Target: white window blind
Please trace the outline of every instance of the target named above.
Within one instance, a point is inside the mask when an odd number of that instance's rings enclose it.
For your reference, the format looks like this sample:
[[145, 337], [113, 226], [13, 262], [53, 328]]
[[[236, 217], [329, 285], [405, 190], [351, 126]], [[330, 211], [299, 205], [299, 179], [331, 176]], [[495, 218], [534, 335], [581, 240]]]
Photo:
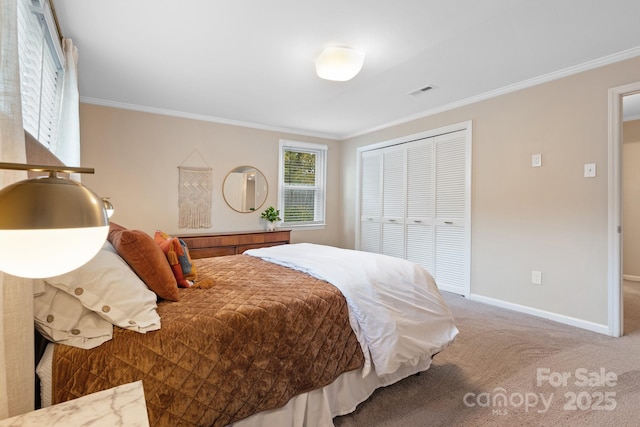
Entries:
[[63, 66], [64, 59], [49, 3], [45, 0], [18, 0], [18, 37], [23, 123], [24, 128], [39, 141], [53, 152], [55, 147], [60, 108], [62, 81], [64, 73]]
[[306, 226], [316, 226], [325, 224], [326, 174], [326, 161], [327, 145], [316, 144], [288, 141], [280, 141], [279, 207], [283, 221], [282, 225], [287, 227]]

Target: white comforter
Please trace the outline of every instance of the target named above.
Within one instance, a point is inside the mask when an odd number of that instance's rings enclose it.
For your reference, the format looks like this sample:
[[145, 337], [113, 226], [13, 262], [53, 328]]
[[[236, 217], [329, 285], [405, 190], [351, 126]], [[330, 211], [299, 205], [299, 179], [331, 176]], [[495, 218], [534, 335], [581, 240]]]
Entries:
[[421, 267], [408, 261], [388, 256], [307, 243], [301, 243], [249, 250], [246, 254], [302, 271], [333, 284], [343, 293], [348, 305], [351, 325], [362, 348], [365, 358], [364, 375], [368, 374], [372, 362], [379, 376], [395, 372], [403, 364], [414, 365], [438, 352], [451, 342], [458, 333], [452, 314], [444, 302], [431, 275]]

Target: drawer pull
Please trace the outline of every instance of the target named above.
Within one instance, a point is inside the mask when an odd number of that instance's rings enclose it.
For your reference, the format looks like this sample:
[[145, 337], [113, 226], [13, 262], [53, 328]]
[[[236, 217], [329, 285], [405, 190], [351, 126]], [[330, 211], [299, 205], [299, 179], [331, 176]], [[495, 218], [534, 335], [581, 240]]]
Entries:
[[453, 221], [446, 221], [443, 223], [450, 225], [454, 224], [453, 223]]

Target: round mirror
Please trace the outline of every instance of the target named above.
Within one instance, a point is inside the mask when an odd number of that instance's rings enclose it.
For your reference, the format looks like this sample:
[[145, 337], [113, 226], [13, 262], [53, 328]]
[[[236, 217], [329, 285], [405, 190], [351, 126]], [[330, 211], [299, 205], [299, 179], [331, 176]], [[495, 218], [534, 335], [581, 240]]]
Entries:
[[251, 166], [240, 166], [231, 170], [227, 175], [223, 183], [223, 196], [228, 206], [237, 212], [246, 213], [255, 211], [261, 207], [267, 199], [268, 187], [266, 179], [262, 173], [257, 169]]

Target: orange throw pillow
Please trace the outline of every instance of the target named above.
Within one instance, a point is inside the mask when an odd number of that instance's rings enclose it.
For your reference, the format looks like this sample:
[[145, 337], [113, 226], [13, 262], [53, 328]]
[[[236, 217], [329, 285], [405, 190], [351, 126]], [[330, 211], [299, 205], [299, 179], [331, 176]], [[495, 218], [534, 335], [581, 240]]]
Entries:
[[144, 232], [139, 230], [130, 230], [122, 228], [118, 230], [114, 228], [113, 233], [110, 228], [109, 237], [110, 241], [118, 253], [129, 265], [148, 287], [152, 290], [161, 298], [172, 301], [179, 301], [179, 296], [177, 283], [171, 267], [170, 267], [164, 254], [155, 242], [153, 238]]
[[172, 270], [179, 287], [186, 288], [193, 286], [193, 282], [185, 278], [180, 262], [179, 257], [184, 255], [183, 247], [182, 247], [178, 238], [172, 237], [161, 231], [156, 231], [154, 235], [154, 240], [165, 255], [168, 262]]
[[[187, 244], [181, 239], [176, 237], [176, 238], [181, 246], [181, 250], [177, 247], [172, 251], [177, 253], [176, 254], [180, 263], [182, 274], [187, 281], [194, 282], [197, 278], [197, 268], [190, 255]], [[172, 236], [160, 230], [157, 230], [154, 236], [154, 240], [160, 245], [173, 238]], [[171, 262], [175, 260], [171, 254], [172, 259], [170, 261], [170, 265], [175, 265]], [[172, 245], [175, 245], [175, 242], [171, 242]]]

